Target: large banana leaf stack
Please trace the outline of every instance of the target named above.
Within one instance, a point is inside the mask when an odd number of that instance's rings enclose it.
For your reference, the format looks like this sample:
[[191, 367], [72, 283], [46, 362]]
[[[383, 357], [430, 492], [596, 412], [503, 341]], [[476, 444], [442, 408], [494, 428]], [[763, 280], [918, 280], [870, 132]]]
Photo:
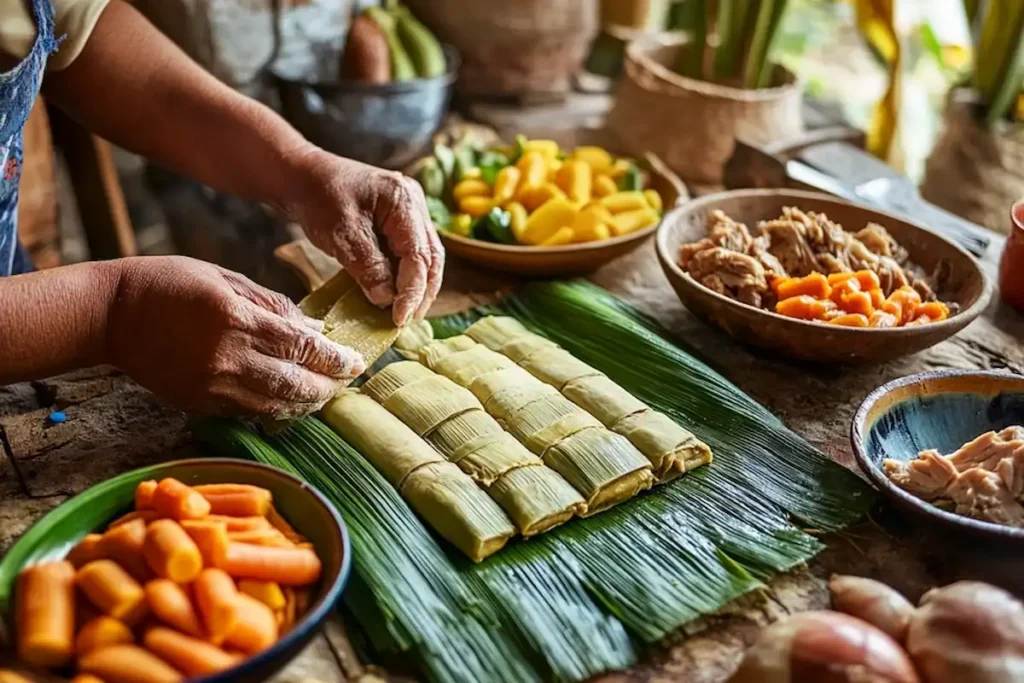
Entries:
[[691, 430], [715, 452], [714, 462], [595, 516], [571, 521], [529, 540], [516, 539], [482, 563], [474, 564], [431, 532], [383, 475], [325, 424], [314, 418], [302, 419], [284, 433], [266, 440], [240, 423], [224, 421], [201, 424], [196, 433], [219, 450], [250, 457], [297, 472], [330, 497], [340, 508], [352, 534], [356, 584], [346, 592], [346, 604], [379, 654], [411, 654], [433, 681], [576, 681], [636, 662], [639, 648], [761, 586], [769, 578], [808, 560], [822, 548], [821, 542], [801, 529], [836, 531], [863, 513], [873, 498], [862, 482], [784, 427], [781, 422], [706, 365], [664, 339], [650, 320], [604, 291], [585, 283], [534, 284], [499, 305], [432, 321], [436, 337], [456, 336], [485, 315], [510, 315], [599, 371], [645, 404]]

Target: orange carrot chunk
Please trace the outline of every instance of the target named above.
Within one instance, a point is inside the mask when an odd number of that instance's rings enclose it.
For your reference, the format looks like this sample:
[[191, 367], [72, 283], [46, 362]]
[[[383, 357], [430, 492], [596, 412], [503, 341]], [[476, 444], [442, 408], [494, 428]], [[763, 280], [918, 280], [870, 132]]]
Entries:
[[128, 624], [134, 624], [145, 615], [146, 607], [145, 593], [139, 583], [115, 562], [107, 559], [102, 559], [90, 563], [79, 569], [75, 577], [75, 583], [87, 598], [105, 614]]
[[857, 313], [849, 313], [829, 320], [829, 324], [850, 327], [869, 327], [869, 320], [867, 316]]
[[87, 623], [79, 632], [75, 641], [75, 653], [80, 657], [95, 649], [120, 644], [129, 644], [134, 642], [134, 637], [130, 628], [122, 622], [108, 616], [100, 616]]
[[65, 559], [73, 565], [73, 567], [78, 568], [98, 559], [103, 559], [101, 547], [102, 534], [97, 534], [93, 533], [87, 535], [72, 548]]
[[226, 670], [238, 664], [240, 659], [207, 642], [177, 632], [166, 628], [158, 627], [149, 630], [145, 635], [143, 641], [148, 650], [189, 676], [203, 676]]
[[842, 303], [843, 297], [853, 293], [861, 291], [859, 280], [855, 277], [851, 277], [840, 281], [833, 285], [829, 298], [835, 303], [841, 307]]
[[927, 316], [932, 322], [944, 320], [948, 318], [949, 312], [947, 305], [939, 301], [933, 301], [924, 303], [917, 307], [915, 311], [915, 320], [921, 316]]
[[53, 668], [63, 666], [71, 660], [74, 650], [74, 587], [75, 571], [70, 562], [62, 561], [35, 565], [22, 570], [17, 579], [15, 591], [15, 624], [17, 632], [17, 649], [19, 658], [26, 663], [40, 667]]
[[239, 532], [228, 532], [228, 537], [231, 542], [243, 543], [266, 546], [279, 547], [294, 547], [295, 544], [290, 541], [277, 529], [272, 528], [265, 530], [259, 530]]
[[72, 678], [70, 683], [105, 683], [103, 680], [91, 674], [79, 674]]
[[266, 516], [270, 509], [272, 501], [272, 494], [267, 490], [259, 487], [236, 484], [211, 484], [196, 487], [197, 491], [209, 502], [213, 514], [241, 517], [256, 516]]
[[900, 321], [903, 325], [914, 319], [917, 307], [922, 304], [920, 296], [916, 290], [909, 286], [903, 286], [895, 291], [888, 297], [888, 301], [900, 305], [901, 315]]
[[843, 294], [840, 306], [847, 313], [864, 315], [866, 317], [871, 315], [874, 311], [869, 292], [860, 291]]
[[784, 316], [809, 320], [818, 320], [823, 318], [828, 311], [835, 308], [835, 304], [830, 301], [819, 300], [807, 295], [801, 295], [780, 301], [776, 305], [776, 312]]
[[209, 568], [202, 571], [193, 584], [194, 597], [208, 635], [214, 644], [220, 645], [235, 626], [238, 616], [239, 596], [234, 582], [228, 574], [221, 569]]
[[816, 299], [827, 299], [832, 291], [825, 275], [819, 272], [814, 272], [804, 277], [786, 279], [777, 286], [776, 292], [780, 300], [788, 299], [797, 296], [806, 295]]
[[210, 505], [202, 495], [194, 489], [173, 478], [166, 478], [159, 483], [153, 495], [152, 504], [157, 513], [162, 516], [178, 520], [203, 518], [211, 512]]
[[843, 272], [831, 273], [827, 275], [827, 281], [830, 286], [834, 286], [857, 276], [853, 271], [845, 271]]
[[203, 569], [203, 560], [199, 549], [187, 532], [176, 522], [170, 519], [162, 519], [154, 522], [148, 527], [144, 545], [144, 555], [150, 567], [158, 577], [167, 578], [179, 583], [187, 583], [195, 579]]
[[137, 518], [110, 529], [103, 535], [100, 545], [103, 558], [115, 561], [138, 581], [143, 582], [152, 577], [152, 573], [149, 568], [143, 553], [144, 544], [147, 534], [146, 522], [142, 518]]
[[153, 497], [158, 486], [158, 482], [154, 480], [142, 481], [137, 487], [134, 496], [135, 508], [140, 511], [153, 509]]
[[294, 543], [304, 542], [306, 539], [293, 528], [280, 514], [272, 505], [269, 511], [266, 518], [274, 528], [278, 529], [286, 538]]
[[109, 683], [176, 683], [184, 680], [182, 674], [158, 657], [135, 645], [124, 644], [107, 647], [92, 651], [79, 660], [78, 667], [81, 672], [94, 675]]
[[205, 566], [217, 566], [223, 559], [230, 541], [226, 524], [220, 521], [212, 521], [208, 518], [203, 520], [188, 520], [182, 522], [182, 527], [195, 543], [201, 554]]
[[283, 585], [302, 586], [313, 584], [319, 579], [322, 567], [321, 562], [314, 551], [300, 548], [283, 548], [260, 546], [238, 543], [230, 543], [221, 568], [233, 577], [273, 581]]
[[285, 593], [286, 599], [286, 603], [282, 612], [282, 617], [280, 627], [280, 632], [287, 632], [293, 627], [296, 621], [297, 613], [297, 609], [296, 594], [294, 589], [288, 588]]
[[237, 621], [227, 638], [227, 643], [231, 646], [248, 654], [254, 654], [264, 650], [273, 645], [277, 640], [279, 632], [277, 623], [273, 612], [263, 603], [245, 594], [238, 594], [238, 610]]
[[272, 610], [279, 610], [284, 608], [286, 604], [286, 595], [280, 586], [276, 582], [260, 581], [252, 579], [243, 579], [238, 582], [238, 587], [239, 591], [264, 603]]
[[880, 309], [885, 301], [885, 296], [883, 291], [879, 288], [875, 288], [867, 291], [870, 296], [872, 305], [876, 309]]
[[262, 530], [271, 528], [271, 522], [265, 517], [259, 516], [237, 517], [211, 514], [202, 521], [219, 522], [225, 523], [227, 532]]
[[877, 289], [881, 287], [880, 279], [876, 273], [872, 271], [864, 269], [865, 270], [859, 270], [854, 274], [858, 281], [862, 291], [869, 291], [873, 289]]
[[156, 579], [147, 583], [144, 588], [150, 612], [161, 621], [183, 633], [196, 637], [204, 637], [203, 628], [186, 588], [168, 579]]
[[116, 519], [108, 525], [108, 530], [112, 529], [119, 526], [137, 519], [141, 519], [146, 525], [159, 517], [154, 510], [134, 510]]
[[898, 318], [892, 314], [882, 310], [877, 310], [869, 317], [869, 326], [875, 328], [890, 328], [898, 326]]

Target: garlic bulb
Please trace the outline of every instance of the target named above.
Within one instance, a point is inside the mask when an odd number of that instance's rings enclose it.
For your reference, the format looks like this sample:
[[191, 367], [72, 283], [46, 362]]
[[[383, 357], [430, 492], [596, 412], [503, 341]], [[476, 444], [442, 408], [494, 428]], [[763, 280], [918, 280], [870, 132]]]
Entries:
[[898, 642], [903, 643], [914, 607], [906, 598], [890, 587], [875, 580], [855, 576], [835, 575], [829, 580], [829, 590], [834, 610], [853, 616], [879, 628]]
[[909, 659], [897, 642], [876, 627], [848, 615], [832, 612], [806, 612], [793, 615], [766, 628], [752, 648], [748, 650], [740, 667], [728, 681], [731, 683], [921, 683]]
[[907, 633], [906, 646], [916, 666], [927, 683], [1011, 683], [1024, 681], [1024, 605], [1004, 590], [980, 582], [962, 581], [927, 592], [911, 619]]

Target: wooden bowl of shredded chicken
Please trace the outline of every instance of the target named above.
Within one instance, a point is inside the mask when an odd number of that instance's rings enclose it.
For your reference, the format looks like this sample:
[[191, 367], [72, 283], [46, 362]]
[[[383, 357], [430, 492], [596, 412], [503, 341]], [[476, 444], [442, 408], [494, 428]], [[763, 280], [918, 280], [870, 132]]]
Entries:
[[[982, 313], [991, 295], [991, 283], [973, 257], [952, 242], [919, 226], [892, 215], [862, 207], [822, 194], [788, 190], [750, 190], [727, 191], [693, 200], [665, 215], [657, 234], [657, 251], [663, 270], [683, 303], [698, 317], [740, 341], [791, 359], [821, 363], [854, 363], [879, 362], [921, 351], [953, 336]], [[944, 319], [896, 327], [851, 327], [785, 316], [774, 312], [773, 279], [787, 275], [803, 276], [810, 272], [833, 273], [871, 269], [887, 295], [898, 289], [918, 294], [925, 301], [943, 302], [950, 314]]]

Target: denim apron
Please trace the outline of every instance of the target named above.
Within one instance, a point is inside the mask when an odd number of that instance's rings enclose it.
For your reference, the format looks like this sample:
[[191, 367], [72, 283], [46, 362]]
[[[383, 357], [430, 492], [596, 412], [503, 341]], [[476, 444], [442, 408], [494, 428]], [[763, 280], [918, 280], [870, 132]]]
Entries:
[[31, 51], [26, 58], [9, 71], [0, 74], [0, 276], [32, 271], [32, 265], [17, 238], [17, 216], [18, 190], [23, 154], [23, 131], [41, 84], [48, 56], [57, 49], [58, 42], [54, 35], [54, 13], [50, 0], [26, 0], [30, 3], [37, 30], [37, 35]]

